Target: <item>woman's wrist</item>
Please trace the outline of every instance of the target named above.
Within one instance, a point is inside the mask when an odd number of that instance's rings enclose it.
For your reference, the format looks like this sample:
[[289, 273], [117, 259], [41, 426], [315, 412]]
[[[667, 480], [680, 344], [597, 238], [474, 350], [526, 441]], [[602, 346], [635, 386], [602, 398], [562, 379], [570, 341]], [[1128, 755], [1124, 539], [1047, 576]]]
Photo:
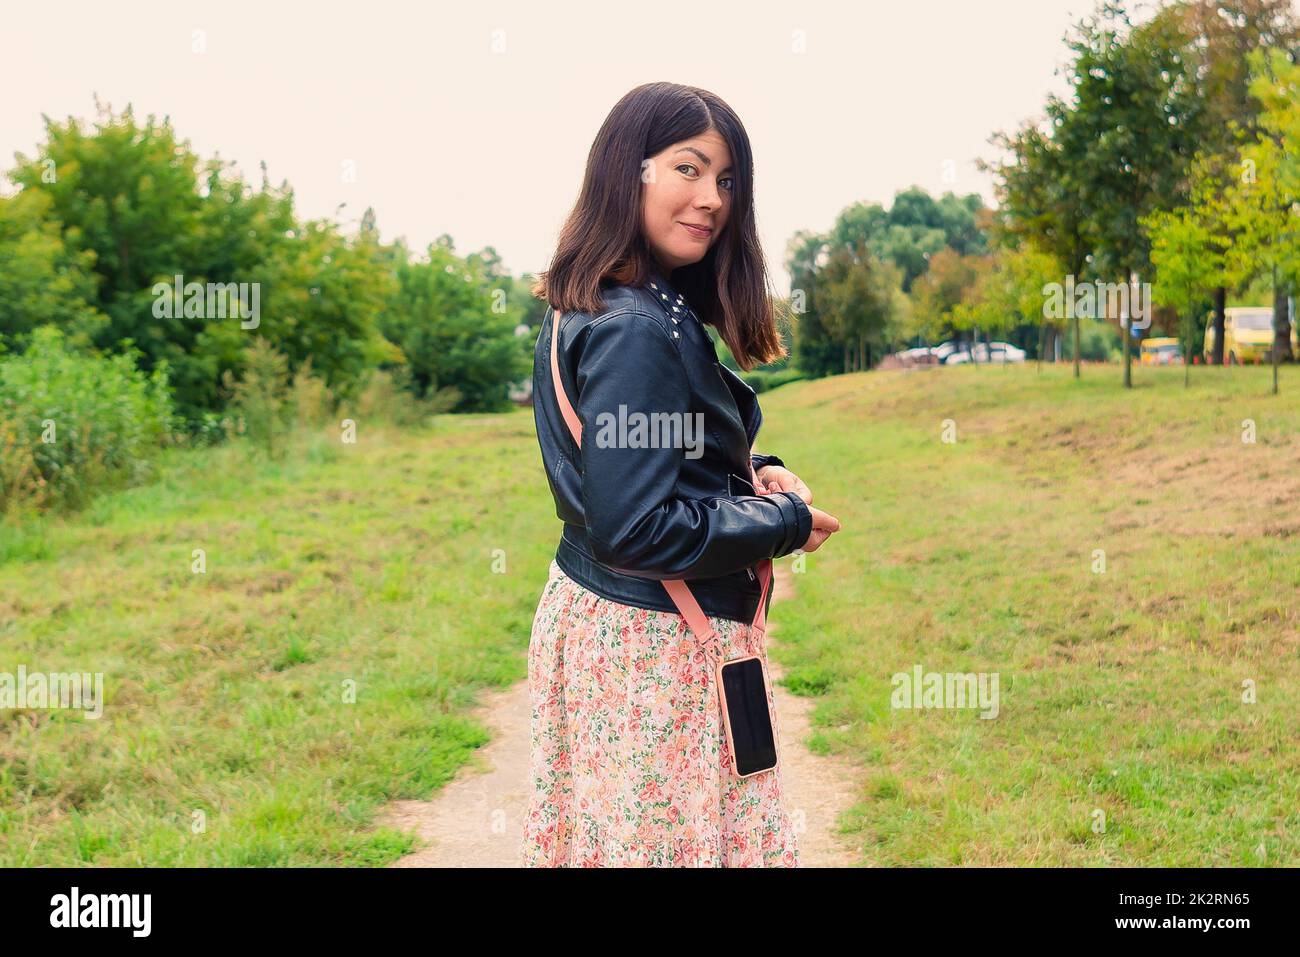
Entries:
[[778, 558], [791, 553], [801, 547], [809, 538], [812, 528], [812, 518], [810, 508], [797, 493], [789, 491], [769, 493], [769, 497], [781, 499], [790, 504], [781, 506], [783, 518], [787, 521], [788, 536], [778, 551], [773, 557]]

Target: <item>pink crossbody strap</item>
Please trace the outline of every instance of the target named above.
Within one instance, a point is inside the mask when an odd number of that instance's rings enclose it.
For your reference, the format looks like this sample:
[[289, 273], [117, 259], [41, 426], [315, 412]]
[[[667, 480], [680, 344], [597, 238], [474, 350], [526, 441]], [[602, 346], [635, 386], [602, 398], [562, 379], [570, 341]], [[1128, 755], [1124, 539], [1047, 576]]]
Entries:
[[[702, 642], [708, 642], [716, 636], [707, 618], [684, 580], [664, 580], [662, 584], [695, 635]], [[558, 355], [558, 328], [562, 313], [556, 310], [552, 317], [552, 330], [550, 356], [551, 377], [560, 409], [564, 419], [577, 445], [581, 448], [582, 423], [568, 397], [559, 374]], [[767, 593], [771, 583], [772, 571], [772, 559], [765, 559], [759, 562], [761, 589], [758, 606], [752, 627], [761, 634], [765, 631]], [[756, 475], [754, 486], [758, 487]]]

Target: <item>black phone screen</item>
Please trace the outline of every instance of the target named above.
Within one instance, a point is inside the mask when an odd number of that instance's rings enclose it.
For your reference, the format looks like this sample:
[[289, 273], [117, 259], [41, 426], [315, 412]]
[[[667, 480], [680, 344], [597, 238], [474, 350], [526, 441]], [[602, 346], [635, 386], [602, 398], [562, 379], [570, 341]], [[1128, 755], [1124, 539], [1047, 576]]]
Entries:
[[774, 732], [761, 662], [755, 657], [733, 663], [724, 663], [721, 670], [725, 706], [734, 746], [737, 771], [741, 776], [775, 767], [777, 760]]

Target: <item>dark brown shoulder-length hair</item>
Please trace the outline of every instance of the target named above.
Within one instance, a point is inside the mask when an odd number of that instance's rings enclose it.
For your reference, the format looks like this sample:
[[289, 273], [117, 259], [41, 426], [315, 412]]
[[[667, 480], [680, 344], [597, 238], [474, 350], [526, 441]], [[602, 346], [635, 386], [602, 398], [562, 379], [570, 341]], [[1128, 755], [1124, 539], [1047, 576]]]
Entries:
[[733, 184], [730, 213], [725, 227], [700, 262], [678, 268], [665, 278], [685, 296], [700, 320], [713, 324], [744, 371], [787, 356], [779, 333], [764, 260], [757, 235], [753, 203], [753, 160], [748, 134], [732, 109], [713, 92], [664, 81], [640, 85], [623, 96], [605, 119], [591, 147], [579, 196], [561, 231], [549, 269], [540, 275], [531, 292], [558, 310], [598, 313], [606, 309], [600, 290], [607, 285], [645, 285], [655, 265], [642, 231], [642, 172], [646, 160], [674, 144], [715, 129], [725, 141], [733, 159]]

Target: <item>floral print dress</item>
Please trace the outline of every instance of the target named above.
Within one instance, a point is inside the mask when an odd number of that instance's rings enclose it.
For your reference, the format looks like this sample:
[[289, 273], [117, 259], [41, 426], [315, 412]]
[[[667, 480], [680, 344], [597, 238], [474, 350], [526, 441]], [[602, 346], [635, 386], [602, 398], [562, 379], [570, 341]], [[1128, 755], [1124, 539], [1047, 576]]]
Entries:
[[[626, 605], [601, 597], [569, 578], [554, 560], [534, 618], [528, 656], [531, 715], [530, 794], [524, 823], [523, 866], [740, 867], [798, 867], [798, 846], [791, 820], [782, 804], [780, 767], [738, 779], [732, 771], [712, 662], [681, 615]], [[724, 660], [746, 654], [767, 655], [763, 636], [746, 623], [711, 616]]]

